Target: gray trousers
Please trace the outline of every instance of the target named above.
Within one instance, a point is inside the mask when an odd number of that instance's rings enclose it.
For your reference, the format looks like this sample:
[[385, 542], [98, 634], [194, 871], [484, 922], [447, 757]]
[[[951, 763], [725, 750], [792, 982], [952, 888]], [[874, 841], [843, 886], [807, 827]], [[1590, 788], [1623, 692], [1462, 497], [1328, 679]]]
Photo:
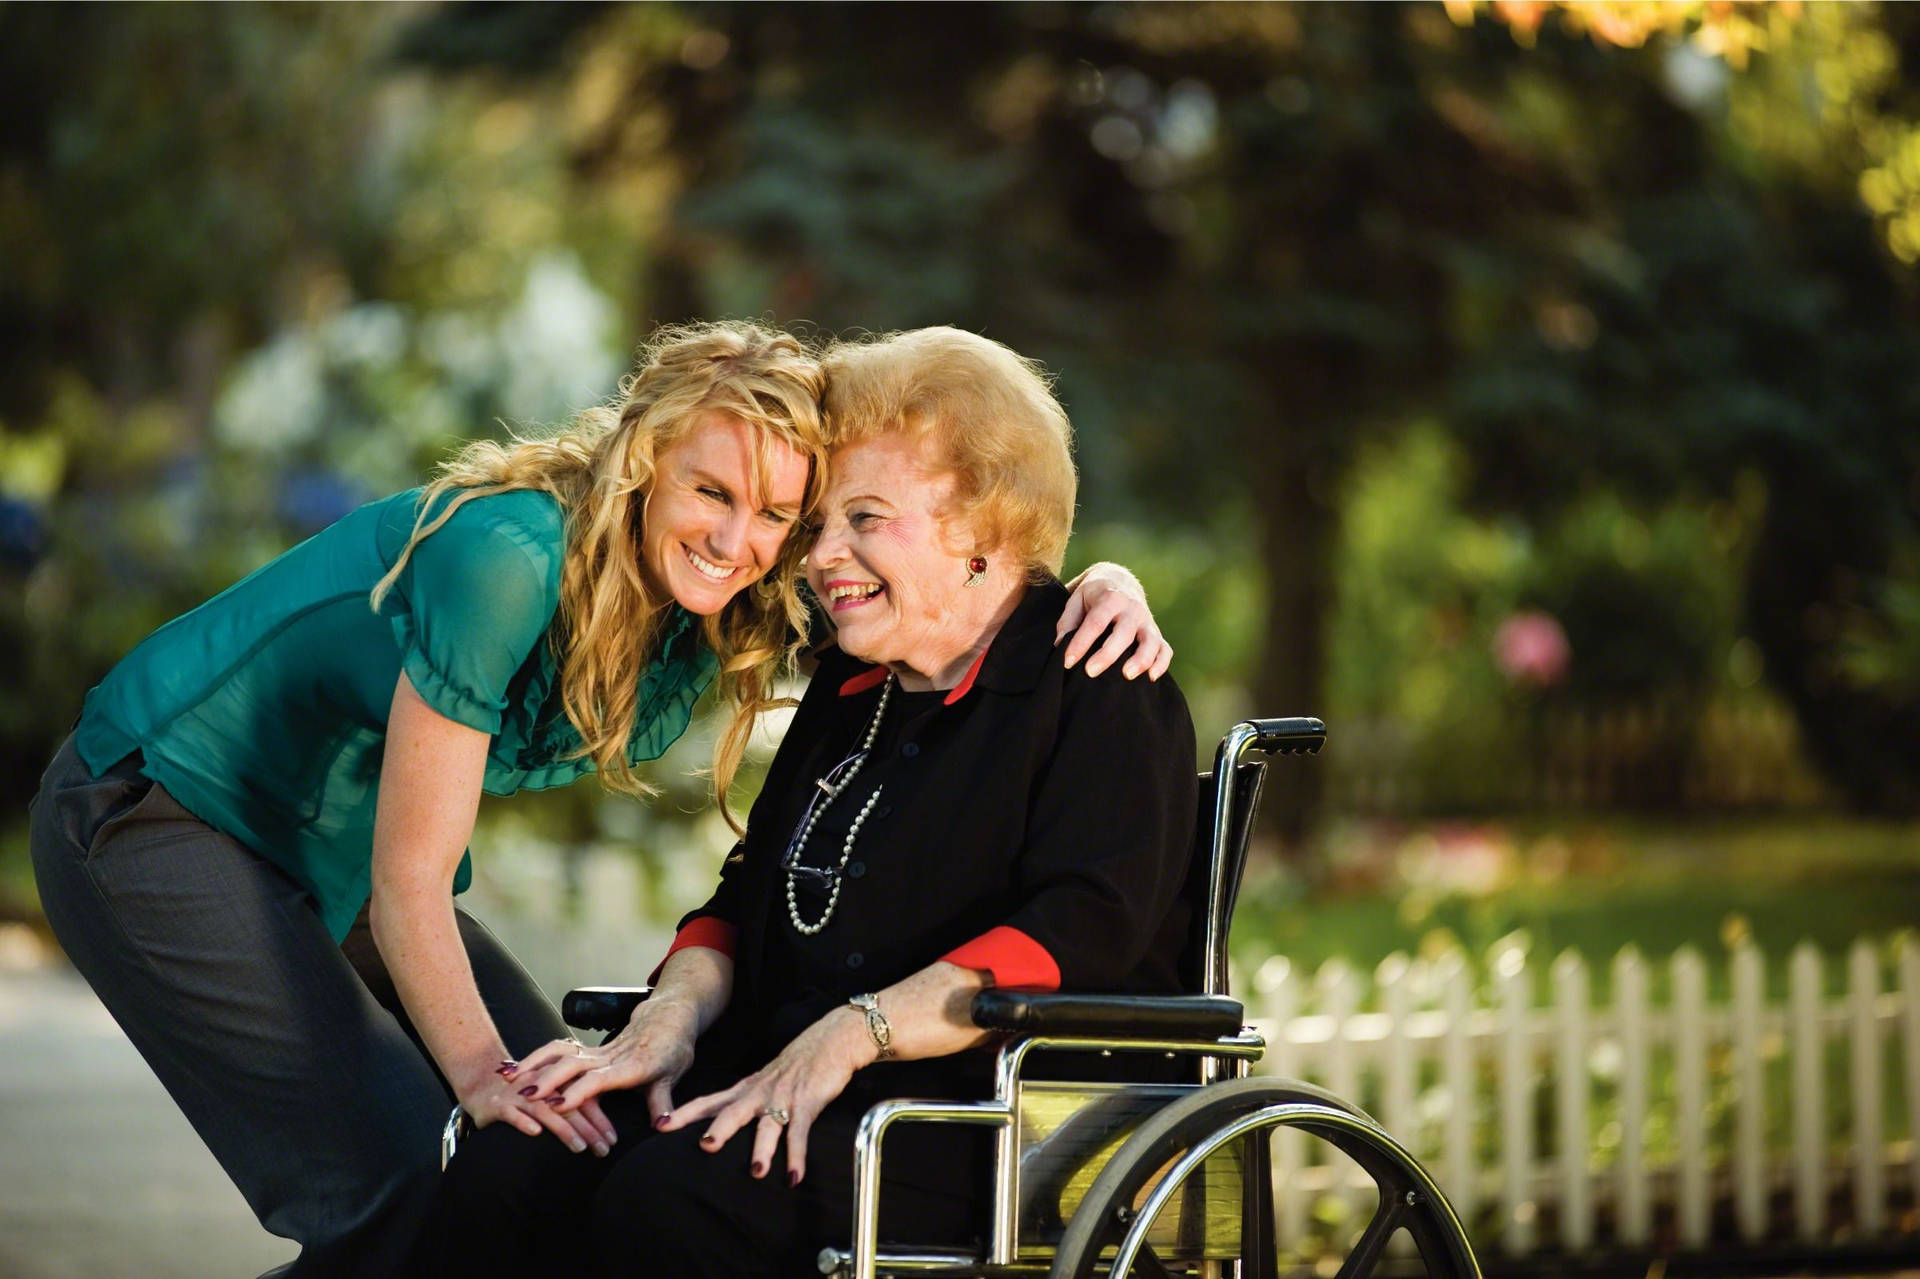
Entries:
[[[197, 819], [139, 770], [137, 754], [93, 778], [69, 736], [49, 767], [31, 809], [31, 851], [44, 912], [64, 950], [147, 1061], [268, 1230], [302, 1244], [301, 1257], [275, 1275], [367, 1277], [402, 1274], [439, 1179], [439, 1133], [454, 1100], [405, 1016], [362, 916], [344, 944], [334, 943], [307, 894], [278, 867]], [[509, 952], [479, 923], [460, 911], [459, 927], [485, 1004], [516, 1057], [566, 1032], [551, 1005]]]

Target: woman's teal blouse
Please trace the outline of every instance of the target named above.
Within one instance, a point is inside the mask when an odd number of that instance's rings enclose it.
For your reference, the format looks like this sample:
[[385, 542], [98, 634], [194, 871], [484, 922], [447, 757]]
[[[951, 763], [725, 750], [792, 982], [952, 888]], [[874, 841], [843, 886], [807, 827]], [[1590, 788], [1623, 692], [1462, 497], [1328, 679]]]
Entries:
[[[144, 755], [144, 771], [198, 817], [273, 861], [309, 890], [334, 937], [343, 938], [369, 895], [373, 824], [389, 706], [401, 671], [433, 710], [492, 736], [482, 788], [496, 796], [566, 784], [595, 768], [590, 759], [570, 757], [582, 742], [562, 708], [548, 633], [556, 615], [565, 530], [564, 512], [551, 496], [529, 489], [470, 499], [417, 547], [377, 614], [368, 605], [371, 588], [391, 567], [414, 527], [419, 489], [361, 507], [147, 638], [89, 692], [77, 731], [78, 752], [95, 775], [137, 749]], [[688, 613], [674, 605], [657, 656], [642, 675], [629, 760], [657, 759], [687, 728], [694, 704], [713, 678], [716, 663]], [[471, 878], [470, 856], [461, 862], [454, 888], [463, 892]]]

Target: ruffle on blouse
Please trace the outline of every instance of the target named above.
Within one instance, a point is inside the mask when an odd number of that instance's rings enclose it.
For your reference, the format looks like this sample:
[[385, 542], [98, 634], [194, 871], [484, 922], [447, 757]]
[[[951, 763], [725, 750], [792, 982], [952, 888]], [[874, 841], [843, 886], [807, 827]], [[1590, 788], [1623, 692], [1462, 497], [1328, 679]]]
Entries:
[[[566, 714], [557, 689], [559, 671], [549, 642], [551, 631], [543, 633], [496, 705], [482, 699], [437, 668], [425, 650], [410, 599], [398, 589], [383, 604], [406, 674], [425, 702], [449, 718], [489, 734], [491, 740], [483, 788], [488, 794], [509, 795], [521, 790], [543, 790], [568, 784], [598, 768], [590, 757], [576, 756], [584, 741]], [[657, 656], [641, 671], [635, 724], [626, 755], [631, 766], [659, 757], [687, 729], [694, 706], [714, 677], [718, 661], [701, 642], [692, 615], [675, 604], [661, 636]]]
[[[526, 725], [517, 751], [508, 746], [504, 730], [496, 739], [489, 760], [510, 777], [496, 778], [489, 768], [489, 793], [508, 794], [516, 790], [543, 790], [566, 784], [598, 769], [591, 757], [568, 758], [584, 744], [557, 694], [558, 667], [549, 645], [543, 636], [522, 693], [509, 710], [504, 724]], [[685, 732], [695, 704], [711, 682], [717, 668], [716, 657], [699, 642], [692, 615], [675, 606], [673, 619], [660, 640], [659, 655], [642, 671], [634, 729], [628, 743], [627, 760], [631, 767], [658, 757]], [[494, 791], [496, 781], [507, 788]]]

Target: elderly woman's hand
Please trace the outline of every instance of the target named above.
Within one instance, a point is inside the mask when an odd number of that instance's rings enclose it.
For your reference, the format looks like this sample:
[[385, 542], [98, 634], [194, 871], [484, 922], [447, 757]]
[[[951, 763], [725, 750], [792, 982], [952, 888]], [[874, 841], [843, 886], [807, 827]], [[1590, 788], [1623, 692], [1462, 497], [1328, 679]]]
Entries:
[[767, 1175], [783, 1131], [786, 1139], [788, 1183], [796, 1186], [804, 1175], [809, 1131], [822, 1110], [843, 1092], [854, 1073], [874, 1060], [877, 1052], [859, 1013], [849, 1007], [833, 1010], [799, 1035], [769, 1064], [732, 1087], [685, 1103], [660, 1128], [670, 1131], [712, 1116], [700, 1145], [709, 1152], [719, 1151], [744, 1126], [757, 1123], [749, 1170], [756, 1179]]
[[628, 1025], [605, 1044], [589, 1048], [571, 1040], [555, 1040], [521, 1060], [509, 1078], [521, 1094], [563, 1116], [583, 1115], [611, 1132], [596, 1097], [604, 1092], [646, 1086], [649, 1109], [657, 1126], [672, 1110], [671, 1088], [692, 1064], [699, 1025], [697, 1011], [679, 1002], [650, 1000], [639, 1005]]
[[1071, 670], [1105, 634], [1105, 642], [1086, 660], [1086, 673], [1097, 676], [1135, 645], [1121, 672], [1129, 680], [1143, 673], [1156, 680], [1167, 671], [1174, 652], [1164, 639], [1147, 604], [1144, 588], [1132, 572], [1117, 564], [1104, 562], [1093, 565], [1070, 584], [1073, 592], [1058, 622], [1055, 643], [1071, 635], [1065, 654], [1065, 665]]

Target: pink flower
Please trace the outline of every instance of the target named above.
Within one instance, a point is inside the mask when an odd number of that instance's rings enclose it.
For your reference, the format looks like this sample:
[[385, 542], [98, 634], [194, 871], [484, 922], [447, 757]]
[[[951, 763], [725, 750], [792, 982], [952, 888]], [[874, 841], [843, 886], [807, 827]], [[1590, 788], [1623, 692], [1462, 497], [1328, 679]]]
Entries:
[[1558, 684], [1565, 676], [1571, 659], [1571, 649], [1563, 628], [1553, 616], [1539, 610], [1523, 610], [1508, 617], [1497, 628], [1492, 641], [1492, 651], [1496, 663], [1511, 683], [1543, 688]]

